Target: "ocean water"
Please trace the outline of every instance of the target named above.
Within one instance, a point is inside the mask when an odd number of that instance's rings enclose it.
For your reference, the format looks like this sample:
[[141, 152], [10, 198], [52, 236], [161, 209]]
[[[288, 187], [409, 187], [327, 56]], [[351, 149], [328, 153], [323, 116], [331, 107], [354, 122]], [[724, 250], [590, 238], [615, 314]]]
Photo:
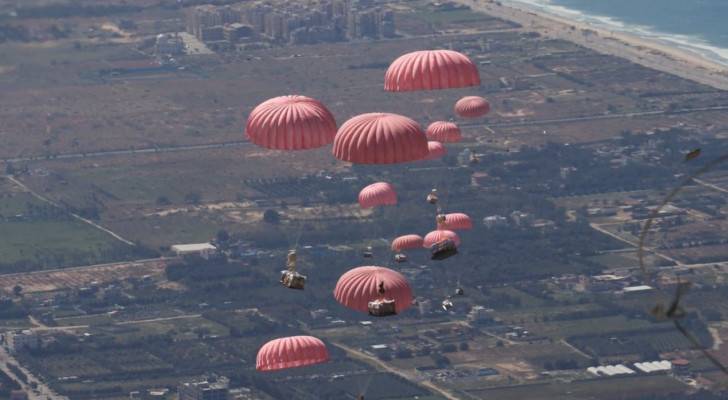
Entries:
[[728, 0], [511, 0], [510, 3], [520, 3], [568, 18], [590, 23], [606, 29], [635, 34], [653, 39], [667, 44], [694, 51], [709, 59], [728, 65]]

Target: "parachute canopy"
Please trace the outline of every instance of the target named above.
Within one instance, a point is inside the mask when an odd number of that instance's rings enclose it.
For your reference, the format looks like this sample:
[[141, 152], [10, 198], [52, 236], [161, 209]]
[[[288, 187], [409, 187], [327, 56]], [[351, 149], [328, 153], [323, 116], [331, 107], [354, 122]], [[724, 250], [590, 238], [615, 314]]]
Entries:
[[473, 226], [471, 218], [466, 214], [462, 213], [451, 213], [445, 215], [445, 221], [441, 223], [438, 223], [438, 230], [448, 230], [452, 231], [461, 230], [467, 230], [472, 229]]
[[258, 352], [256, 362], [256, 369], [259, 371], [273, 371], [290, 368], [299, 367], [323, 363], [329, 361], [329, 356], [328, 351], [325, 345], [320, 339], [310, 336], [292, 336], [271, 340], [261, 347]]
[[392, 241], [391, 245], [391, 249], [397, 252], [405, 250], [421, 248], [423, 247], [423, 239], [421, 236], [414, 234], [408, 234], [396, 238]]
[[[412, 302], [412, 291], [406, 278], [398, 272], [387, 268], [376, 266], [361, 266], [347, 272], [340, 277], [334, 290], [334, 297], [341, 304], [353, 310], [365, 313], [369, 313], [368, 302], [380, 299], [390, 299], [395, 301], [396, 312], [400, 313], [410, 307]], [[383, 283], [384, 293], [379, 294], [379, 288]]]
[[455, 123], [444, 121], [436, 121], [429, 125], [426, 131], [426, 135], [429, 140], [438, 141], [442, 143], [446, 143], [459, 142], [462, 137], [460, 129]]
[[429, 160], [437, 159], [441, 158], [447, 153], [447, 149], [445, 148], [443, 144], [437, 141], [428, 141], [428, 149], [429, 153], [426, 159]]
[[262, 147], [279, 150], [303, 150], [321, 147], [332, 142], [336, 133], [337, 128], [335, 119], [328, 109], [319, 101], [305, 96], [295, 95], [289, 95], [272, 98], [255, 107], [248, 117], [245, 132], [248, 138], [254, 143]]
[[458, 88], [480, 85], [480, 76], [476, 65], [464, 54], [450, 50], [426, 50], [408, 53], [401, 56], [392, 62], [385, 74], [384, 83], [385, 91], [399, 92], [410, 91]]
[[360, 191], [358, 198], [360, 206], [365, 209], [383, 205], [397, 205], [397, 195], [395, 189], [391, 184], [384, 182], [378, 182], [367, 186]]
[[407, 162], [421, 159], [429, 155], [426, 136], [417, 123], [411, 119], [400, 115], [387, 113], [368, 113], [353, 117], [342, 125], [334, 138], [333, 153], [336, 158], [340, 160], [363, 164], [390, 164]]
[[490, 110], [490, 103], [485, 99], [478, 96], [466, 96], [457, 101], [454, 107], [454, 110], [457, 115], [468, 118], [475, 118], [485, 116]]
[[460, 239], [456, 233], [450, 230], [436, 230], [432, 231], [425, 236], [423, 242], [423, 247], [427, 248], [431, 248], [435, 244], [443, 241], [449, 239], [453, 241], [456, 246], [460, 247]]

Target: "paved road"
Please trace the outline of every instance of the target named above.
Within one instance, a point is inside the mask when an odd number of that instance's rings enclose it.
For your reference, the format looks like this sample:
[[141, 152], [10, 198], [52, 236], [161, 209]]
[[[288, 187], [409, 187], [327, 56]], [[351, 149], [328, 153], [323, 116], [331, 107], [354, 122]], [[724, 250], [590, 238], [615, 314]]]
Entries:
[[728, 193], [728, 190], [713, 184], [699, 179], [693, 178], [693, 181], [702, 186], [707, 187], [711, 189], [725, 193]]
[[162, 153], [190, 151], [236, 147], [242, 147], [252, 145], [247, 141], [230, 141], [224, 142], [191, 145], [180, 145], [162, 146], [133, 149], [129, 149], [109, 150], [92, 152], [76, 153], [63, 153], [55, 155], [33, 155], [20, 157], [0, 159], [0, 161], [13, 163], [18, 162], [73, 159], [106, 157], [113, 156], [139, 154]]
[[179, 258], [175, 257], [161, 257], [159, 258], [154, 258], [137, 260], [121, 261], [109, 263], [89, 265], [75, 267], [59, 268], [42, 270], [27, 272], [22, 272], [6, 274], [0, 274], [0, 277], [5, 278], [19, 277], [24, 276], [41, 275], [58, 272], [80, 272], [101, 267], [106, 267], [110, 266], [134, 264], [141, 264], [153, 262], [176, 260]]
[[[631, 241], [620, 236], [602, 227], [598, 224], [594, 223], [590, 223], [591, 228], [625, 243], [629, 244], [635, 247], [635, 248], [639, 248], [639, 243], [637, 242]], [[684, 264], [678, 260], [674, 258], [667, 256], [656, 251], [655, 249], [645, 246], [644, 249], [647, 252], [651, 252], [657, 256], [666, 260], [670, 261], [674, 263], [678, 266], [683, 266]]]
[[[182, 319], [192, 319], [201, 317], [201, 314], [187, 314], [176, 316], [155, 318], [151, 319], [137, 320], [117, 322], [113, 325], [130, 325], [160, 322], [177, 320]], [[65, 331], [82, 329], [86, 329], [90, 327], [90, 325], [68, 325], [66, 326], [41, 326], [30, 328], [33, 331]]]
[[507, 127], [530, 126], [536, 126], [554, 124], [559, 124], [577, 122], [584, 122], [600, 120], [605, 120], [631, 118], [650, 116], [684, 114], [698, 112], [703, 112], [724, 111], [728, 110], [728, 105], [723, 106], [691, 108], [687, 108], [675, 110], [660, 110], [640, 112], [619, 113], [611, 114], [600, 114], [577, 117], [571, 117], [551, 119], [529, 120], [512, 122], [492, 123], [461, 123], [459, 127], [474, 127], [487, 126], [492, 128]]
[[[28, 394], [28, 400], [44, 400], [48, 399], [55, 400], [68, 400], [67, 397], [59, 395], [54, 392], [44, 383], [38, 379], [28, 370], [18, 363], [18, 362], [4, 347], [0, 346], [0, 370], [18, 382], [23, 390]], [[38, 383], [37, 389], [39, 394], [35, 393], [32, 388], [31, 388], [20, 380], [8, 367], [8, 363], [18, 366], [21, 371], [26, 374], [28, 381], [34, 381]]]

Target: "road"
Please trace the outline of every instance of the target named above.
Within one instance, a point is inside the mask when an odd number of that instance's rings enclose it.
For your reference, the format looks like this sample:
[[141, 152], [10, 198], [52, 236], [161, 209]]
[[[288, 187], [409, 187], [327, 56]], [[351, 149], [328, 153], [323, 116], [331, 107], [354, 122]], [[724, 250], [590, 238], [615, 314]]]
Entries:
[[[132, 149], [124, 149], [76, 153], [63, 153], [52, 155], [34, 155], [0, 159], [0, 162], [11, 163], [50, 160], [67, 160], [89, 158], [99, 158], [138, 154], [166, 153], [244, 147], [252, 145], [250, 141], [229, 141], [225, 142], [210, 143], [191, 145], [179, 145], [161, 146]], [[663, 110], [610, 114], [599, 114], [586, 116], [551, 119], [530, 120], [495, 123], [461, 123], [460, 127], [479, 127], [494, 128], [547, 125], [615, 119], [631, 118], [649, 116], [680, 114], [699, 112], [728, 111], [728, 105], [711, 107], [688, 108], [676, 110]]]
[[[22, 390], [26, 392], [29, 400], [44, 400], [48, 399], [55, 400], [68, 400], [68, 398], [57, 394], [53, 391], [44, 383], [38, 379], [28, 370], [18, 363], [18, 361], [2, 346], [0, 346], [0, 370], [1, 370], [21, 385]], [[38, 394], [35, 393], [32, 388], [31, 388], [20, 380], [8, 367], [7, 363], [11, 363], [17, 366], [22, 372], [26, 374], [28, 381], [34, 381], [38, 383], [37, 389]]]
[[163, 153], [191, 151], [213, 149], [236, 147], [242, 147], [251, 145], [250, 141], [229, 141], [224, 142], [189, 145], [177, 145], [149, 147], [134, 149], [122, 149], [91, 152], [75, 153], [64, 153], [53, 155], [35, 155], [20, 157], [0, 159], [0, 161], [7, 163], [50, 160], [59, 160], [106, 157], [113, 156], [138, 154]]
[[[150, 319], [137, 320], [117, 322], [113, 325], [130, 325], [160, 322], [184, 319], [192, 319], [201, 317], [201, 314], [188, 314], [184, 315], [167, 317], [162, 317]], [[37, 326], [29, 329], [33, 331], [69, 331], [81, 329], [88, 329], [91, 325], [69, 325], [65, 326]]]
[[725, 193], [728, 193], [728, 190], [715, 185], [705, 181], [699, 179], [693, 178], [693, 181], [702, 186], [718, 191]]
[[[75, 213], [69, 212], [72, 217], [80, 221], [106, 233], [118, 240], [130, 246], [136, 246], [134, 243], [124, 238], [110, 230], [94, 222]], [[12, 182], [19, 187], [39, 200], [60, 209], [64, 209], [63, 207], [51, 200], [37, 193], [12, 176], [6, 174], [5, 178]]]
[[487, 126], [492, 128], [507, 127], [530, 126], [536, 126], [554, 124], [559, 124], [575, 122], [584, 122], [600, 120], [620, 119], [650, 116], [681, 114], [699, 112], [728, 111], [728, 105], [724, 106], [688, 108], [674, 110], [660, 110], [640, 112], [619, 113], [609, 114], [598, 114], [585, 116], [535, 120], [529, 120], [513, 122], [491, 123], [462, 123], [458, 125], [461, 127], [476, 127]]
[[462, 398], [456, 396], [450, 392], [437, 386], [431, 382], [418, 379], [418, 378], [400, 370], [392, 367], [383, 362], [375, 357], [345, 345], [340, 343], [332, 343], [336, 346], [347, 352], [352, 358], [356, 358], [369, 364], [373, 364], [377, 367], [391, 373], [399, 376], [408, 381], [419, 384], [439, 394], [449, 400], [463, 400]]
[[[624, 238], [604, 228], [598, 224], [594, 223], [589, 223], [590, 227], [604, 234], [614, 238], [625, 243], [629, 244], [635, 248], [639, 248], [639, 243]], [[656, 251], [655, 249], [644, 246], [644, 251], [651, 252], [657, 256], [666, 260], [670, 261], [674, 263], [678, 266], [684, 266], [684, 264], [678, 260], [674, 258], [667, 256]]]

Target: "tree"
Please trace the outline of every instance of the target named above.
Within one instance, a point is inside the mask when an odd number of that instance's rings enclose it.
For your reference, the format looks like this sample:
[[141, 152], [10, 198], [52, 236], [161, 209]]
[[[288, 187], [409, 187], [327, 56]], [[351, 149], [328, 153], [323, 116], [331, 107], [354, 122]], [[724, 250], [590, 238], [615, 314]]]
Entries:
[[21, 285], [17, 285], [13, 287], [13, 291], [14, 295], [19, 297], [20, 295], [21, 297], [23, 289]]
[[194, 192], [190, 192], [185, 195], [185, 202], [189, 204], [193, 204], [195, 205], [200, 203], [201, 202], [202, 196], [199, 192], [193, 191]]
[[221, 229], [217, 232], [216, 237], [218, 242], [224, 243], [229, 241], [230, 240], [230, 236], [228, 232], [224, 229]]
[[171, 204], [171, 202], [167, 196], [162, 195], [162, 196], [157, 197], [156, 202], [156, 204], [162, 206]]
[[469, 346], [467, 342], [462, 342], [461, 344], [460, 342], [459, 349], [461, 351], [467, 351], [469, 350]]
[[280, 221], [280, 217], [279, 213], [274, 210], [270, 209], [269, 209], [264, 212], [263, 219], [266, 222], [272, 224], [278, 224]]

